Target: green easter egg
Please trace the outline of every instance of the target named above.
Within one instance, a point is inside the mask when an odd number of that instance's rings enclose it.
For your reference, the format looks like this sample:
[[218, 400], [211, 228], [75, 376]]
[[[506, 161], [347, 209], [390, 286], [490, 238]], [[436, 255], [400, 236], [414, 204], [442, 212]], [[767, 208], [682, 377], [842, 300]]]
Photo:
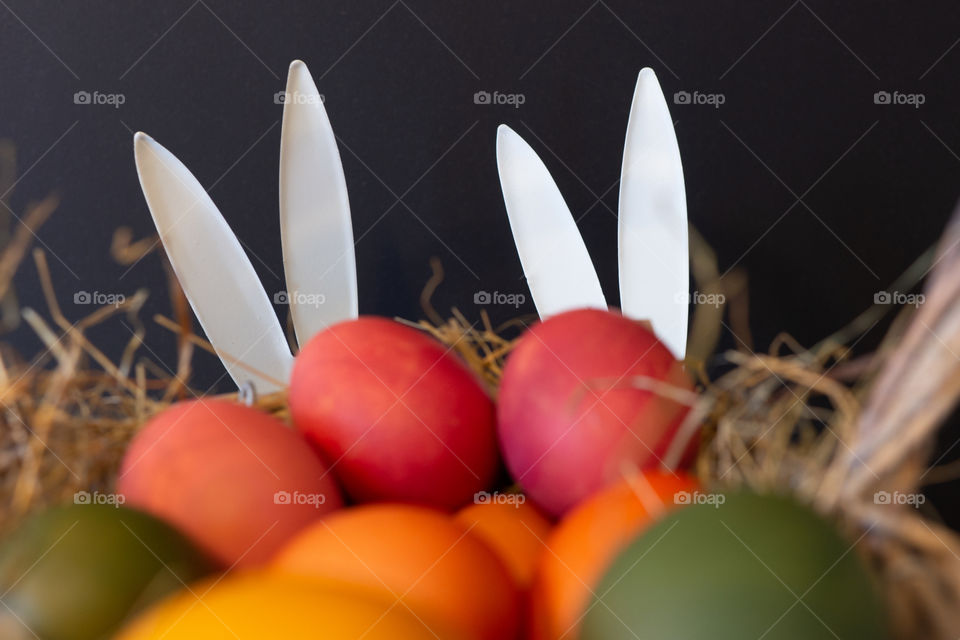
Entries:
[[147, 514], [131, 509], [103, 504], [84, 504], [54, 508], [31, 517], [0, 544], [0, 592], [4, 593], [0, 610], [0, 638], [38, 638], [42, 640], [90, 640], [104, 638], [133, 612], [212, 570], [212, 564], [176, 530]]
[[714, 504], [699, 503], [674, 511], [650, 528], [620, 554], [599, 584], [583, 625], [583, 640], [749, 640], [881, 640], [888, 637], [884, 611], [876, 588], [852, 542], [840, 536], [835, 527], [807, 507], [785, 497], [747, 493], [734, 493], [718, 497]]

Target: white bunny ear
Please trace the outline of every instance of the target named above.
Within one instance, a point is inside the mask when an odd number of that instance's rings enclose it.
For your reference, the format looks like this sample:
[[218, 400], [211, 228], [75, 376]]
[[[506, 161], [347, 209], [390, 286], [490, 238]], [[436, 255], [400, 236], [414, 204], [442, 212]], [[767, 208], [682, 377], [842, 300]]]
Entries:
[[606, 309], [607, 305], [594, 267], [571, 213], [549, 172], [535, 151], [507, 125], [499, 125], [497, 140], [497, 161], [502, 191], [512, 231], [526, 279], [539, 315], [543, 318], [568, 310], [587, 307]]
[[680, 360], [685, 356], [687, 336], [689, 293], [689, 257], [687, 213], [683, 173], [677, 140], [667, 104], [654, 72], [646, 67], [639, 74], [628, 123], [621, 176], [619, 208], [619, 274], [622, 312], [627, 316], [649, 320], [660, 338]]
[[241, 245], [206, 192], [189, 170], [171, 153], [144, 133], [134, 135], [135, 159], [141, 186], [161, 240], [180, 283], [204, 331], [237, 386], [253, 381], [258, 391], [267, 393], [281, 389], [287, 384], [293, 359], [272, 305]]
[[352, 225], [345, 178], [335, 138], [319, 92], [305, 64], [294, 60], [289, 69], [281, 137], [280, 172], [280, 210], [281, 232], [288, 299], [297, 337], [301, 347], [316, 333], [337, 322], [358, 316], [357, 282]]

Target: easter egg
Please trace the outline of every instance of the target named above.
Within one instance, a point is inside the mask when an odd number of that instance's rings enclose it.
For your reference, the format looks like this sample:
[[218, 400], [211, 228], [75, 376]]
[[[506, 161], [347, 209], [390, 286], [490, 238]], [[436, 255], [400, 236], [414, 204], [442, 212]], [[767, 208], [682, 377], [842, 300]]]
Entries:
[[357, 589], [391, 599], [399, 607], [408, 607], [418, 615], [437, 620], [469, 638], [480, 640], [514, 638], [518, 630], [518, 593], [510, 574], [493, 551], [484, 543], [469, 533], [468, 528], [442, 512], [419, 506], [391, 504], [355, 506], [329, 515], [296, 536], [278, 555], [273, 566], [279, 572], [309, 577], [342, 588]]
[[619, 555], [595, 590], [596, 597], [583, 620], [582, 635], [583, 640], [614, 640], [620, 638], [709, 638], [716, 640], [755, 638], [776, 638], [782, 640], [853, 640], [886, 638], [885, 615], [877, 591], [852, 541], [841, 536], [834, 526], [807, 507], [785, 497], [734, 492], [717, 504], [695, 504], [673, 512], [645, 531]]
[[477, 379], [449, 349], [417, 330], [385, 318], [363, 317], [335, 325], [315, 336], [296, 358], [288, 399], [294, 423], [335, 466], [334, 472], [347, 493], [357, 501], [399, 501], [453, 509], [467, 502], [478, 491], [490, 485], [499, 469], [493, 404]]
[[231, 574], [221, 580], [197, 584], [158, 604], [133, 621], [117, 636], [116, 640], [264, 640], [268, 639], [305, 640], [316, 638], [327, 640], [434, 640], [441, 638], [455, 640], [459, 637], [431, 620], [414, 614], [390, 600], [371, 598], [363, 594], [333, 590], [315, 581], [254, 571]]
[[622, 549], [633, 540], [640, 531], [669, 509], [690, 502], [698, 485], [694, 478], [682, 472], [676, 475], [659, 471], [646, 471], [608, 486], [574, 507], [555, 528], [547, 543], [549, 550], [541, 556], [532, 593], [532, 625], [535, 630], [533, 637], [539, 640], [577, 639], [580, 620], [590, 603], [591, 595], [606, 571]]
[[106, 504], [81, 504], [50, 509], [31, 517], [4, 539], [0, 547], [0, 590], [4, 606], [0, 612], [0, 636], [7, 638], [42, 638], [46, 640], [93, 640], [106, 637], [135, 610], [181, 587], [183, 583], [208, 573], [214, 565], [183, 536], [163, 522], [137, 510]]
[[250, 566], [264, 563], [296, 532], [326, 512], [340, 507], [343, 499], [326, 465], [300, 434], [264, 412], [225, 400], [199, 400], [177, 404], [154, 417], [135, 437], [126, 452], [117, 482], [117, 490], [126, 497], [127, 504], [141, 508], [176, 526], [225, 566]]
[[558, 314], [532, 327], [520, 339], [507, 360], [501, 381], [498, 406], [498, 432], [503, 454], [511, 474], [533, 500], [550, 514], [560, 515], [582, 499], [620, 477], [624, 469], [659, 466], [688, 407], [672, 399], [637, 386], [651, 380], [687, 390], [693, 388], [680, 363], [644, 324], [608, 311], [585, 309]]
[[521, 494], [480, 494], [486, 499], [461, 509], [454, 517], [469, 528], [470, 533], [486, 542], [499, 556], [521, 590], [526, 590], [531, 586], [534, 574], [542, 552], [546, 550], [546, 542], [552, 526], [549, 520]]

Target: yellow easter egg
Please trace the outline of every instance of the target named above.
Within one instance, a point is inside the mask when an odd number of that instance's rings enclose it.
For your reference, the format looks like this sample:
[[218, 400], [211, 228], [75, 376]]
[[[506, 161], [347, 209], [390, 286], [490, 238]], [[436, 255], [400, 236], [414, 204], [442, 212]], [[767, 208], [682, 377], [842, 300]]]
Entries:
[[327, 640], [433, 640], [452, 637], [448, 631], [413, 613], [402, 604], [390, 598], [377, 598], [368, 593], [347, 590], [314, 580], [257, 571], [237, 574], [192, 585], [151, 608], [132, 622], [117, 636], [117, 640], [255, 640], [274, 638], [289, 640], [323, 638]]

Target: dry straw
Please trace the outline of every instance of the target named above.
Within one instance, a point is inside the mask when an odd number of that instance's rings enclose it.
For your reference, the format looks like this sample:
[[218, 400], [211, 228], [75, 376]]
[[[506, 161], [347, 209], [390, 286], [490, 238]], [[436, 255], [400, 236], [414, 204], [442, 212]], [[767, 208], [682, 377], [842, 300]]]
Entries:
[[[932, 260], [923, 304], [911, 317], [899, 316], [876, 354], [851, 360], [852, 346], [879, 319], [880, 309], [871, 309], [848, 328], [809, 350], [781, 337], [767, 354], [753, 353], [746, 325], [746, 277], [736, 271], [721, 277], [709, 247], [693, 233], [693, 271], [700, 292], [722, 294], [727, 308], [698, 306], [687, 364], [706, 386], [697, 399], [658, 387], [656, 381], [632, 380], [627, 382], [689, 402], [693, 407], [665, 464], [675, 464], [688, 438], [701, 428], [704, 435], [697, 473], [716, 489], [740, 486], [792, 494], [837, 521], [875, 571], [884, 590], [898, 637], [952, 639], [960, 635], [960, 537], [925, 511], [879, 498], [885, 495], [914, 495], [936, 473], [925, 466], [937, 431], [960, 397], [960, 212], [950, 224]], [[213, 349], [193, 332], [189, 308], [171, 273], [170, 284], [174, 320], [155, 316], [154, 323], [175, 333], [179, 342], [178, 363], [172, 372], [142, 353], [146, 326], [138, 317], [148, 293], [139, 290], [118, 305], [101, 308], [79, 321], [69, 321], [60, 311], [44, 253], [33, 254], [48, 309], [45, 314], [22, 308], [19, 314], [44, 342], [45, 350], [32, 360], [23, 360], [9, 344], [0, 344], [0, 521], [8, 529], [34, 508], [72, 500], [76, 491], [109, 491], [125, 445], [145, 420], [174, 401], [198, 395], [189, 385], [193, 349]], [[455, 310], [449, 319], [440, 316], [428, 302], [443, 276], [437, 262], [424, 294], [425, 321], [413, 323], [458, 351], [495, 394], [503, 364], [524, 322], [494, 326], [484, 312], [476, 324]], [[0, 255], [0, 313], [0, 320], [9, 328], [13, 275], [25, 256], [35, 232], [58, 205], [53, 196], [29, 208]], [[110, 359], [85, 336], [89, 328], [122, 315], [131, 337], [118, 363]], [[153, 237], [135, 243], [127, 229], [115, 234], [112, 255], [123, 264], [140, 260], [158, 244]], [[735, 336], [739, 349], [722, 355], [730, 370], [714, 381], [706, 378], [704, 362], [711, 356], [724, 326]], [[283, 393], [255, 399], [257, 406], [286, 417]], [[925, 274], [930, 259], [921, 259], [895, 286], [900, 290]], [[10, 163], [8, 148], [0, 146], [0, 178]]]

